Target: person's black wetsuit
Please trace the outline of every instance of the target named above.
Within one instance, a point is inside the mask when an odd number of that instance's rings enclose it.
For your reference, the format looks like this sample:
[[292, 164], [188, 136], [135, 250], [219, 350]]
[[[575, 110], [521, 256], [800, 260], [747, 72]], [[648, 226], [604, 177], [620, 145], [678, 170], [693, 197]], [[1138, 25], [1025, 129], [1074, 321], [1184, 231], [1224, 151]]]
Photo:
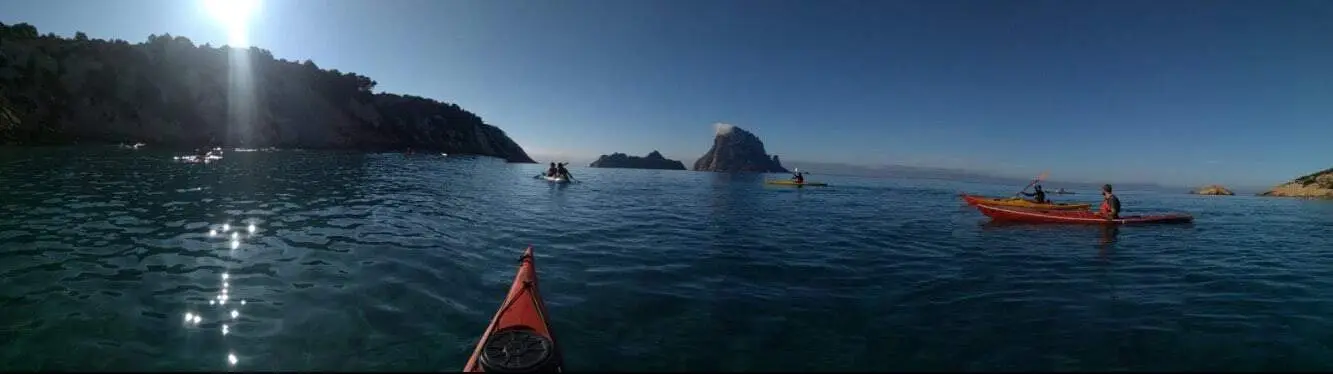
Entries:
[[564, 164], [558, 164], [557, 167], [557, 176], [559, 177], [563, 177], [569, 180], [570, 176], [569, 171], [565, 168]]
[[1032, 193], [1028, 193], [1024, 192], [1023, 194], [1026, 196], [1033, 197], [1036, 202], [1043, 203], [1047, 202], [1044, 190], [1039, 188]]

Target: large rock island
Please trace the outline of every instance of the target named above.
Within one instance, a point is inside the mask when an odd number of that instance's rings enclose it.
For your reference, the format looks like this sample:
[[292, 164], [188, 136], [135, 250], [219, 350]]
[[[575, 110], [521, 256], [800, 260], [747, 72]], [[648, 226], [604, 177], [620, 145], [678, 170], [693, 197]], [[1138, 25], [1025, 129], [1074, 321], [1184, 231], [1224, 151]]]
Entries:
[[311, 61], [299, 62], [275, 59], [269, 51], [257, 48], [197, 46], [184, 37], [150, 35], [146, 43], [131, 44], [126, 41], [91, 39], [79, 32], [72, 38], [41, 34], [29, 24], [0, 25], [0, 144], [33, 145], [146, 142], [151, 146], [190, 148], [205, 146], [380, 150], [416, 149], [451, 153], [496, 156], [512, 162], [533, 162], [523, 149], [498, 128], [456, 105], [420, 97], [371, 92], [377, 83], [366, 76], [321, 69]]
[[614, 153], [610, 155], [603, 155], [589, 165], [590, 167], [601, 168], [624, 168], [647, 169], [680, 170], [687, 170], [681, 161], [667, 159], [655, 150], [643, 157], [629, 156], [623, 153]]
[[1294, 197], [1304, 197], [1333, 198], [1333, 167], [1322, 171], [1301, 177], [1282, 185], [1277, 186], [1265, 192], [1260, 194], [1260, 196]]
[[789, 172], [781, 164], [777, 155], [769, 156], [766, 152], [763, 142], [752, 133], [730, 124], [719, 123], [715, 125], [715, 136], [712, 148], [694, 163], [693, 171], [782, 173]]

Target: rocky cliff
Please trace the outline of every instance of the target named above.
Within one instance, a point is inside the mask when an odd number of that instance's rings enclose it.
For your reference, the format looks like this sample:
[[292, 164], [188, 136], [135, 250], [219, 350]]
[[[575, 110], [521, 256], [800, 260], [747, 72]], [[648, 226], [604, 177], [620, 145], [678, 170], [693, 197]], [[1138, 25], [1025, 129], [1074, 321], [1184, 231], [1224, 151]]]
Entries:
[[1190, 192], [1191, 194], [1206, 195], [1235, 195], [1232, 191], [1222, 186], [1218, 185], [1208, 185], [1210, 186], [1205, 186]]
[[1260, 194], [1260, 196], [1295, 197], [1306, 197], [1333, 198], [1333, 168], [1332, 168], [1298, 178], [1288, 183], [1277, 186], [1270, 190]]
[[647, 169], [682, 170], [687, 170], [681, 161], [667, 159], [661, 155], [658, 151], [655, 150], [643, 157], [629, 156], [623, 153], [614, 153], [610, 155], [603, 155], [589, 165], [590, 167], [605, 168], [624, 168]]
[[751, 133], [733, 125], [718, 123], [715, 127], [715, 136], [712, 148], [694, 163], [693, 170], [700, 171], [731, 172], [789, 172], [781, 164], [777, 155], [769, 156], [766, 152], [763, 142]]
[[0, 143], [21, 145], [144, 142], [150, 146], [173, 147], [225, 146], [230, 147], [286, 147], [320, 149], [396, 150], [405, 148], [500, 157], [512, 162], [533, 162], [524, 150], [499, 129], [460, 107], [420, 97], [372, 92], [376, 82], [365, 76], [321, 69], [309, 60], [302, 63], [277, 59], [264, 49], [196, 46], [187, 38], [151, 35], [146, 43], [133, 44], [120, 40], [89, 39], [81, 32], [71, 39], [49, 34], [40, 36], [36, 28], [28, 24], [0, 25]]

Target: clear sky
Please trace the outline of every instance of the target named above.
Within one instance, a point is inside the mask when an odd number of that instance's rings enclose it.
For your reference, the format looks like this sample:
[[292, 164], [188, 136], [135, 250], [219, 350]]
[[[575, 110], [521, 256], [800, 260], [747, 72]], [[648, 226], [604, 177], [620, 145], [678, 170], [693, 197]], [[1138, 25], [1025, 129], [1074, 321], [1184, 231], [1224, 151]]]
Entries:
[[[472, 1], [450, 0], [263, 0], [248, 25], [249, 42], [286, 59], [315, 61], [319, 66], [360, 73], [378, 81], [380, 90], [425, 96], [457, 103], [499, 126], [540, 161], [555, 155], [584, 161], [611, 151], [642, 155], [654, 149], [690, 164], [710, 147], [714, 122], [730, 122], [758, 134], [769, 150], [791, 163], [802, 160], [865, 164], [901, 164], [960, 168], [1026, 176], [1050, 169], [1052, 179], [1186, 184], [1221, 183], [1272, 185], [1333, 164], [1333, 1], [1038, 1], [644, 0]], [[32, 22], [41, 32], [142, 41], [151, 33], [169, 33], [219, 45], [228, 42], [228, 31], [192, 0], [0, 0], [0, 22]]]

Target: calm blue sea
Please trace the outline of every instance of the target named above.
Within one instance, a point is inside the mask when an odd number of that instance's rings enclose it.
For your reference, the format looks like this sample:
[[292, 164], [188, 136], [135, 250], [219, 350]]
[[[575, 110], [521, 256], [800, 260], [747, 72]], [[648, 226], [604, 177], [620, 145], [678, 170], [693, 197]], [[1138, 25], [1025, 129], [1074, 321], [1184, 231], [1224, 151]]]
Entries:
[[[544, 165], [514, 165], [487, 158], [301, 151], [230, 152], [213, 164], [174, 163], [170, 153], [99, 148], [19, 148], [0, 152], [0, 371], [27, 370], [459, 370], [503, 297], [524, 246], [535, 245], [542, 288], [570, 370], [1308, 370], [1333, 369], [1333, 202], [1245, 197], [1213, 197], [1120, 190], [1127, 213], [1183, 211], [1197, 215], [1194, 225], [1120, 227], [995, 225], [957, 199], [957, 193], [1012, 194], [1019, 186], [924, 180], [809, 176], [831, 188], [766, 187], [762, 176], [670, 171], [571, 168], [579, 184], [555, 185], [532, 178]], [[1054, 199], [1096, 199], [1093, 190]]]

